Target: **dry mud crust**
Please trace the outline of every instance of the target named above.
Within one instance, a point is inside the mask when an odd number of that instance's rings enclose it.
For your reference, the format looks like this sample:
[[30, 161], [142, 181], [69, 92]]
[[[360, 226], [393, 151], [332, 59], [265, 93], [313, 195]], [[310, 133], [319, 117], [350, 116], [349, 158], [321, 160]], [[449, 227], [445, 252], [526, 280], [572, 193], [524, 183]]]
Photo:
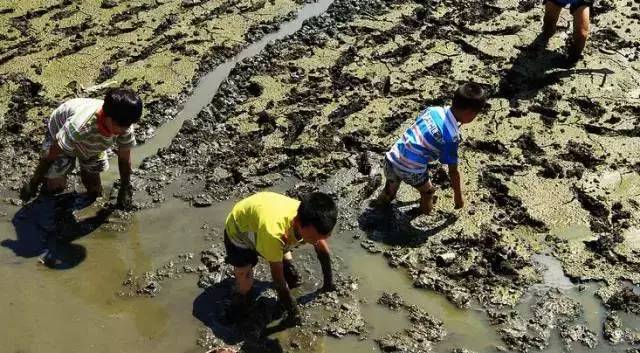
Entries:
[[0, 173], [13, 176], [1, 180], [0, 188], [5, 189], [17, 186], [24, 172], [32, 169], [44, 131], [44, 122], [54, 108], [67, 99], [77, 97], [102, 97], [106, 86], [126, 85], [136, 89], [141, 95], [145, 104], [145, 112], [141, 123], [137, 130], [139, 140], [143, 141], [153, 135], [156, 127], [175, 116], [180, 105], [199, 77], [238, 52], [249, 43], [276, 29], [279, 23], [287, 19], [302, 5], [292, 0], [254, 1], [231, 0], [225, 1], [165, 1], [139, 0], [109, 1], [93, 0], [89, 1], [57, 0], [12, 2], [11, 7], [3, 8], [0, 14], [0, 152], [6, 162], [0, 168]]

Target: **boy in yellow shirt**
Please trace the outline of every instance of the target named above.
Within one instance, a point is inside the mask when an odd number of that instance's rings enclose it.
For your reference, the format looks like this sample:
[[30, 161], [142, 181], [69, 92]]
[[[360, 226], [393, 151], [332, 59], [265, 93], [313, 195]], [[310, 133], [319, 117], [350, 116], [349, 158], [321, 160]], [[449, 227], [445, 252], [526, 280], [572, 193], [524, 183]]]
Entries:
[[289, 289], [300, 286], [300, 280], [292, 261], [291, 248], [303, 243], [313, 244], [322, 269], [324, 282], [321, 291], [335, 291], [331, 267], [330, 252], [327, 241], [336, 223], [337, 217], [337, 207], [331, 197], [323, 193], [315, 192], [304, 196], [300, 201], [272, 192], [261, 192], [237, 202], [226, 219], [224, 241], [227, 254], [226, 262], [233, 266], [237, 289], [232, 299], [232, 313], [239, 313], [249, 307], [248, 294], [253, 285], [253, 267], [258, 263], [258, 256], [265, 258], [270, 265], [273, 282], [279, 298], [287, 311], [286, 323], [294, 325], [300, 322], [299, 311]]

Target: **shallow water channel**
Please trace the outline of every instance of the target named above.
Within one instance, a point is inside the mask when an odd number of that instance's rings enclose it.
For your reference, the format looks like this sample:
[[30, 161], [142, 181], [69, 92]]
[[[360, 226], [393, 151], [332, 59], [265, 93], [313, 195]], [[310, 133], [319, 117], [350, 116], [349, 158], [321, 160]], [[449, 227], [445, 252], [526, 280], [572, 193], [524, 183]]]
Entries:
[[[73, 268], [62, 270], [53, 270], [39, 264], [38, 259], [43, 250], [36, 245], [44, 223], [22, 218], [17, 207], [2, 206], [0, 212], [0, 278], [2, 282], [0, 293], [0, 351], [4, 353], [135, 352], [173, 353], [203, 352], [195, 345], [202, 323], [192, 315], [194, 301], [202, 291], [196, 286], [197, 276], [186, 274], [181, 278], [163, 282], [160, 294], [154, 298], [120, 296], [121, 286], [129, 271], [140, 274], [158, 267], [176, 258], [178, 254], [193, 253], [197, 263], [198, 254], [207, 245], [211, 227], [220, 227], [232, 205], [232, 200], [216, 204], [208, 208], [193, 208], [183, 201], [169, 198], [161, 207], [139, 211], [123, 233], [100, 228], [73, 242], [83, 253], [83, 261]], [[373, 339], [409, 326], [406, 314], [392, 312], [375, 303], [383, 291], [396, 292], [407, 302], [418, 306], [443, 321], [448, 334], [444, 342], [434, 346], [438, 352], [446, 352], [453, 348], [465, 348], [481, 352], [495, 351], [495, 345], [503, 345], [482, 311], [476, 308], [459, 310], [439, 294], [414, 288], [405, 274], [388, 266], [382, 256], [369, 254], [348, 234], [337, 234], [331, 242], [337, 255], [347, 260], [347, 270], [359, 279], [359, 294], [369, 300], [362, 310], [369, 329], [368, 340], [349, 337], [340, 340], [329, 338], [323, 343], [325, 352], [377, 352]], [[278, 32], [270, 34], [203, 78], [177, 118], [158, 129], [154, 138], [137, 149], [135, 154], [136, 166], [143, 159], [169, 144], [184, 121], [193, 117], [207, 104], [237, 62], [260, 52], [270, 41], [281, 38], [298, 30], [305, 19], [324, 13], [332, 0], [323, 0], [305, 6], [295, 20], [284, 24]], [[605, 311], [593, 295], [595, 285], [580, 293], [564, 276], [557, 260], [543, 256], [538, 260], [549, 268], [545, 285], [558, 287], [583, 303], [590, 328], [599, 331]], [[556, 352], [562, 349], [558, 338], [546, 352]], [[596, 352], [622, 351], [601, 344]], [[104, 182], [113, 181], [118, 176], [114, 167]], [[18, 236], [13, 222], [24, 225]], [[581, 352], [582, 347], [576, 346], [574, 352]]]

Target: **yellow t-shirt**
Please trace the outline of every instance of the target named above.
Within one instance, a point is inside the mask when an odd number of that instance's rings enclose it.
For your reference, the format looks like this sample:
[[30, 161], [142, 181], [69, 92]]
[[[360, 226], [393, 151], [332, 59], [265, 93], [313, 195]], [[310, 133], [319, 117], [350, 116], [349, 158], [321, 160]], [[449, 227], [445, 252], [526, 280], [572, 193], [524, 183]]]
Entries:
[[[240, 247], [254, 250], [269, 262], [281, 262], [285, 252], [298, 243], [297, 239], [293, 233], [292, 222], [297, 214], [300, 201], [272, 192], [260, 192], [244, 199], [235, 204], [225, 223], [226, 233], [233, 244]], [[287, 242], [285, 243], [285, 233]]]

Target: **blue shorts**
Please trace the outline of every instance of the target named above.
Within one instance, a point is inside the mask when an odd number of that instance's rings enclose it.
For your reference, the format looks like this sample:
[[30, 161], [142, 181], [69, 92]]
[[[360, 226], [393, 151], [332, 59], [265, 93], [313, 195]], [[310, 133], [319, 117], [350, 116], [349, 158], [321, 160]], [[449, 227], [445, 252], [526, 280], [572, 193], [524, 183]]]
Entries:
[[592, 7], [594, 2], [593, 0], [543, 0], [543, 4], [544, 4], [548, 1], [558, 6], [563, 8], [567, 6], [568, 4], [570, 7], [570, 12], [573, 13], [579, 8], [583, 6]]

